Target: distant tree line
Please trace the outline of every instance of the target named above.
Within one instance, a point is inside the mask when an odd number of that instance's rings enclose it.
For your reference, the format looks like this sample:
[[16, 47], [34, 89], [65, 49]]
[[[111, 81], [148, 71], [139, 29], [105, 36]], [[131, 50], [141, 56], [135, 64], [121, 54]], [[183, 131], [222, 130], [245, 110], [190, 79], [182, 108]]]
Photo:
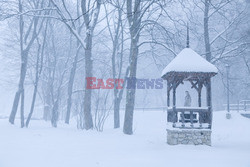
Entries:
[[[21, 68], [16, 79], [18, 85], [10, 113], [9, 122], [13, 125], [20, 110], [21, 127], [28, 127], [36, 108], [36, 104], [43, 106], [43, 118], [51, 123], [52, 127], [57, 127], [58, 120], [63, 120], [68, 125], [73, 117], [77, 119], [77, 128], [86, 130], [95, 129], [102, 132], [106, 119], [113, 114], [114, 128], [120, 128], [121, 124], [120, 118], [121, 114], [120, 109], [125, 107], [125, 114], [123, 122], [123, 132], [128, 135], [133, 134], [133, 118], [136, 101], [144, 97], [136, 95], [136, 89], [115, 89], [106, 90], [94, 89], [86, 89], [86, 77], [111, 78], [124, 79], [126, 85], [126, 78], [135, 78], [142, 75], [141, 68], [146, 68], [146, 64], [154, 64], [155, 73], [159, 73], [164, 67], [186, 44], [186, 29], [188, 23], [190, 30], [190, 41], [191, 47], [220, 69], [220, 79], [215, 81], [223, 89], [225, 70], [225, 64], [229, 64], [231, 68], [231, 76], [230, 81], [233, 86], [230, 90], [235, 99], [249, 99], [250, 71], [250, 54], [249, 1], [235, 0], [221, 0], [217, 1], [207, 0], [192, 0], [188, 1], [180, 0], [86, 0], [5, 0], [0, 2], [0, 20], [8, 25], [12, 40], [5, 42], [9, 49], [14, 49], [14, 55], [7, 58]], [[26, 96], [26, 90], [30, 84], [34, 85], [32, 96]], [[30, 106], [25, 105], [25, 100], [32, 101]], [[163, 90], [163, 104], [165, 98]]]

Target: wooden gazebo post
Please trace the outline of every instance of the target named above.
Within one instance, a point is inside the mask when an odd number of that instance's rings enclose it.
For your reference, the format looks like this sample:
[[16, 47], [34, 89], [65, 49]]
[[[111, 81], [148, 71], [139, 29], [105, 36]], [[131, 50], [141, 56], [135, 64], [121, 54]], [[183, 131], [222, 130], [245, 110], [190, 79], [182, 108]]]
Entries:
[[167, 107], [170, 107], [170, 91], [171, 91], [169, 79], [167, 82]]
[[203, 84], [202, 85], [201, 81], [199, 81], [198, 86], [198, 91], [197, 89], [198, 95], [198, 106], [201, 107], [201, 95]]
[[177, 116], [176, 111], [176, 80], [174, 80], [172, 84], [173, 94], [173, 119], [172, 117], [173, 121], [173, 127], [177, 126], [175, 124], [177, 120], [176, 119], [176, 114]]
[[211, 96], [211, 80], [210, 75], [207, 79], [206, 87], [207, 101], [208, 113], [207, 117], [208, 117], [209, 128], [213, 127], [212, 126], [212, 104], [211, 99], [212, 101]]

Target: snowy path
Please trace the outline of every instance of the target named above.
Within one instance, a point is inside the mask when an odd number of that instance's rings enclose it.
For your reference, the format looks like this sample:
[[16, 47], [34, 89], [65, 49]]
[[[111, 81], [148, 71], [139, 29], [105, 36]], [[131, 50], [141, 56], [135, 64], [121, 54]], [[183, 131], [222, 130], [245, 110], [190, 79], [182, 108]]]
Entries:
[[74, 125], [68, 126], [62, 124], [56, 129], [50, 127], [50, 124], [42, 121], [32, 121], [30, 129], [20, 129], [17, 125], [13, 126], [8, 124], [7, 119], [0, 119], [0, 167], [76, 167], [81, 166], [92, 167], [145, 167], [188, 166], [219, 167], [229, 166], [236, 167], [250, 167], [250, 120], [236, 113], [232, 114], [232, 120], [225, 120], [225, 112], [214, 112], [214, 120], [212, 138], [212, 147], [206, 146], [185, 146], [181, 145], [175, 146], [170, 146], [166, 144], [165, 120], [166, 113], [145, 111], [146, 112], [137, 111], [135, 114], [135, 134], [131, 136], [123, 135], [121, 129], [114, 130], [108, 125], [103, 133], [92, 131], [85, 131], [77, 130]]

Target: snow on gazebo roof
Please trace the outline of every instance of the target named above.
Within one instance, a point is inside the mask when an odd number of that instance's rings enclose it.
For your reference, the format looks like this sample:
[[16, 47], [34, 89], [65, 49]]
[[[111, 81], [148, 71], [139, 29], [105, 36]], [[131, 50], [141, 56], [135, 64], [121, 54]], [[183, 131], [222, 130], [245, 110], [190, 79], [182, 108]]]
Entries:
[[168, 64], [162, 72], [162, 77], [168, 73], [173, 72], [185, 72], [204, 73], [217, 73], [218, 71], [218, 69], [212, 64], [202, 57], [200, 55], [190, 48], [185, 48]]

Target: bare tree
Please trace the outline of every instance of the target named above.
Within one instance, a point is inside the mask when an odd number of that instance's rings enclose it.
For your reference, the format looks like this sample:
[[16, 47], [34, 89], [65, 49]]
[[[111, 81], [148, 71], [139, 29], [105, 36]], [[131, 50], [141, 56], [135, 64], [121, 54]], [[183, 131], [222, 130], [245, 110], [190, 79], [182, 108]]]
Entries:
[[[37, 17], [32, 17], [32, 19], [28, 21], [30, 22], [25, 22], [23, 14], [23, 9], [24, 3], [20, 0], [18, 2], [18, 12], [22, 14], [19, 17], [19, 29], [20, 47], [21, 63], [20, 76], [17, 93], [16, 92], [11, 112], [9, 119], [10, 124], [14, 124], [14, 122], [20, 98], [21, 96], [21, 127], [24, 127], [24, 83], [26, 75], [27, 69], [28, 58], [29, 52], [37, 37], [41, 29], [42, 25], [41, 23], [39, 26], [39, 18]], [[29, 4], [35, 5], [33, 7], [36, 9], [44, 5], [45, 4], [33, 1]], [[26, 26], [25, 26], [27, 23], [27, 30], [25, 31]]]
[[[126, 4], [127, 6], [127, 19], [129, 24], [130, 38], [131, 41], [130, 46], [130, 51], [129, 64], [130, 62], [129, 69], [129, 78], [132, 79], [136, 79], [137, 63], [138, 55], [139, 51], [138, 44], [140, 36], [141, 27], [142, 19], [145, 13], [154, 2], [155, 1], [149, 1], [145, 2], [140, 0], [136, 0], [132, 1], [131, 0], [127, 0]], [[134, 88], [131, 89], [127, 89], [126, 96], [126, 103], [125, 114], [123, 130], [124, 134], [129, 134], [129, 135], [133, 134], [133, 114], [134, 110], [135, 98], [136, 89]]]
[[47, 29], [48, 19], [46, 22], [45, 29], [43, 35], [42, 45], [41, 43], [40, 45], [39, 39], [37, 39], [38, 47], [37, 57], [35, 71], [35, 75], [34, 88], [32, 100], [30, 111], [26, 121], [25, 126], [28, 127], [34, 110], [36, 99], [38, 89], [38, 85], [40, 77], [42, 72], [44, 60], [44, 52], [46, 41], [47, 33]]
[[[92, 76], [93, 66], [92, 53], [92, 49], [93, 33], [97, 23], [99, 15], [101, 5], [101, 1], [99, 0], [92, 1], [90, 0], [89, 1], [85, 0], [81, 0], [81, 7], [82, 15], [84, 20], [84, 24], [86, 29], [86, 35], [84, 41], [80, 34], [76, 31], [75, 27], [70, 24], [74, 21], [72, 18], [68, 19], [67, 18], [57, 4], [52, 0], [51, 1], [56, 8], [57, 12], [60, 17], [60, 21], [64, 23], [69, 29], [71, 33], [75, 36], [85, 50], [85, 77], [90, 77]], [[91, 89], [87, 89], [84, 93], [84, 110], [85, 128], [86, 130], [94, 128], [93, 127], [93, 121], [91, 111], [91, 94], [92, 90]], [[64, 4], [64, 0], [63, 3], [63, 7], [69, 17], [71, 16], [67, 9], [67, 8]], [[67, 22], [70, 20], [70, 23]]]
[[[77, 41], [77, 43], [76, 50], [77, 50], [73, 61], [72, 66], [70, 73], [68, 85], [68, 91], [67, 108], [66, 114], [65, 123], [69, 124], [71, 110], [72, 102], [72, 95], [74, 82], [76, 69], [77, 69], [77, 63], [79, 58], [80, 50], [82, 47], [79, 41]], [[80, 19], [78, 19], [77, 22], [79, 26], [77, 26], [74, 24], [71, 25], [74, 26], [74, 29], [77, 29], [77, 33], [80, 34], [83, 26], [83, 23], [81, 26]], [[78, 5], [79, 7], [79, 0], [77, 0], [77, 16], [80, 16], [80, 11]], [[72, 19], [72, 16], [71, 17]]]
[[110, 91], [106, 91], [108, 90], [102, 92], [100, 91], [102, 90], [98, 89], [96, 94], [95, 95], [94, 102], [95, 106], [94, 113], [94, 121], [95, 129], [98, 131], [102, 132], [104, 127], [105, 122], [109, 115], [111, 108], [111, 104], [109, 108], [108, 105], [108, 99]]
[[[84, 22], [86, 30], [86, 36], [85, 40], [86, 44], [85, 49], [85, 77], [91, 77], [94, 75], [92, 74], [93, 68], [92, 51], [93, 43], [92, 45], [93, 37], [93, 33], [96, 26], [100, 10], [101, 5], [101, 1], [99, 0], [94, 1], [94, 4], [91, 4], [91, 1], [83, 0], [81, 2], [81, 6], [82, 12], [84, 15]], [[93, 127], [93, 121], [91, 113], [91, 98], [92, 90], [90, 89], [86, 89], [84, 93], [84, 110], [85, 128], [86, 130], [94, 128]], [[91, 6], [96, 4], [95, 8], [93, 10], [92, 8], [92, 12], [87, 12], [91, 10], [91, 7]]]
[[[105, 4], [104, 6], [105, 8], [107, 25], [109, 33], [112, 43], [112, 54], [111, 58], [112, 66], [112, 74], [114, 80], [116, 78], [120, 79], [122, 77], [124, 60], [124, 30], [125, 24], [122, 17], [123, 15], [123, 10], [125, 5], [125, 1], [109, 1], [110, 5], [114, 6], [115, 10], [114, 9], [114, 14], [109, 17], [109, 12]], [[120, 126], [120, 106], [123, 94], [125, 88], [121, 89], [118, 88], [118, 81], [114, 83], [114, 105], [114, 128], [119, 128]], [[128, 66], [127, 68], [124, 79], [125, 81], [128, 74]], [[115, 18], [112, 23], [113, 23], [113, 27], [110, 22], [111, 18]], [[111, 28], [114, 27], [113, 29]]]

